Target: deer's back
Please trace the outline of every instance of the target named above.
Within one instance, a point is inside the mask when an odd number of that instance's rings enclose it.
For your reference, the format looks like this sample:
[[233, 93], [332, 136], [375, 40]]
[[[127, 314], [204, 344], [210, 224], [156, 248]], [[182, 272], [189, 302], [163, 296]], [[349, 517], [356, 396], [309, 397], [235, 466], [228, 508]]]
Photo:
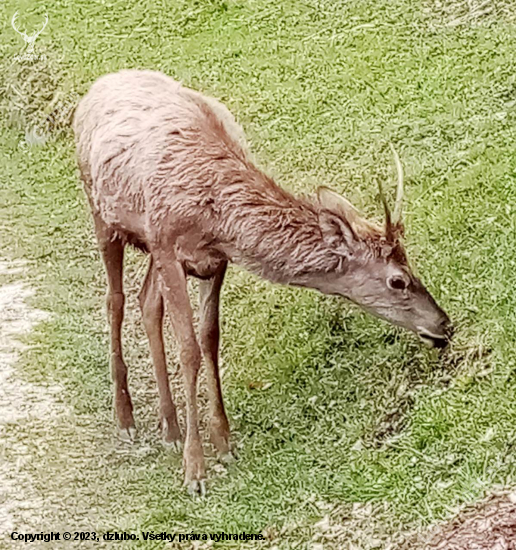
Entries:
[[123, 71], [100, 78], [77, 106], [74, 123], [79, 164], [86, 191], [95, 215], [118, 232], [131, 234], [143, 240], [149, 228], [195, 220], [196, 225], [213, 224], [214, 209], [209, 206], [217, 203], [226, 181], [234, 181], [236, 172], [249, 170], [252, 166], [248, 160], [243, 132], [227, 109], [219, 102], [184, 87], [179, 83], [161, 73], [146, 71]]

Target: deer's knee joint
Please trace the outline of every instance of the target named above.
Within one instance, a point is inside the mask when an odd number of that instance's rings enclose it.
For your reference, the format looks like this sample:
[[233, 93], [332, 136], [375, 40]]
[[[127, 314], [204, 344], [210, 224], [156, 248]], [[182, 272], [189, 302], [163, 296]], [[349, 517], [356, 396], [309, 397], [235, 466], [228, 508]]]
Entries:
[[192, 373], [195, 376], [200, 368], [201, 362], [201, 356], [199, 348], [195, 341], [195, 345], [186, 345], [182, 346], [180, 353], [180, 360], [182, 368], [188, 373]]
[[142, 310], [142, 317], [144, 325], [148, 332], [152, 328], [156, 326], [161, 327], [162, 323], [163, 316], [163, 312], [162, 308], [158, 305], [154, 305], [149, 306], [145, 306]]
[[198, 370], [200, 366], [200, 353], [196, 350], [182, 350], [180, 354], [181, 363], [189, 368], [193, 369]]
[[144, 322], [152, 322], [156, 318], [161, 318], [163, 314], [163, 305], [161, 295], [153, 289], [150, 289], [143, 292], [141, 292], [138, 298]]
[[108, 292], [106, 300], [107, 304], [108, 311], [118, 311], [124, 308], [125, 300], [125, 295], [121, 292]]

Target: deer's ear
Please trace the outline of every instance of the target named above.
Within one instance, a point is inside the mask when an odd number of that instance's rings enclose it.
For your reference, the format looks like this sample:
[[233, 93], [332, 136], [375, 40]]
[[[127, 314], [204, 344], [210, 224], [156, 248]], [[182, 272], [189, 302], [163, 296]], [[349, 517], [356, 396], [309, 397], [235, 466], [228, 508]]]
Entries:
[[345, 220], [346, 220], [355, 235], [364, 238], [382, 234], [382, 229], [378, 226], [364, 218], [357, 208], [350, 203], [347, 199], [335, 192], [325, 187], [319, 187], [317, 194], [320, 204], [325, 208], [335, 213]]
[[341, 248], [343, 252], [349, 252], [352, 248], [354, 243], [356, 243], [356, 237], [351, 227], [347, 221], [337, 214], [329, 210], [322, 210], [320, 213], [319, 218], [322, 235], [326, 242], [331, 246], [337, 249]]
[[322, 206], [328, 209], [336, 212], [340, 212], [350, 221], [360, 216], [359, 211], [345, 198], [337, 193], [326, 187], [323, 186], [318, 188], [317, 193], [318, 199]]

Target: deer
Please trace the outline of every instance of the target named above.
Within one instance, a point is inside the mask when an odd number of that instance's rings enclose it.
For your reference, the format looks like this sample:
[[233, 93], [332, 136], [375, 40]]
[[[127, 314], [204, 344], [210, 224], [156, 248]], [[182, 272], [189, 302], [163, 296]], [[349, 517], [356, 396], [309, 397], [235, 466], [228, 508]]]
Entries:
[[[138, 297], [152, 358], [159, 397], [159, 416], [163, 440], [179, 451], [183, 440], [170, 390], [163, 332], [164, 316], [167, 312], [177, 343], [186, 404], [186, 430], [183, 447], [184, 484], [193, 495], [204, 494], [206, 477], [197, 403], [197, 378], [204, 358], [209, 408], [210, 439], [222, 461], [231, 460], [230, 433], [219, 373], [220, 295], [228, 263], [236, 264], [273, 283], [309, 288], [347, 299], [372, 314], [417, 334], [429, 347], [446, 348], [452, 333], [451, 321], [410, 268], [403, 242], [404, 228], [401, 218], [403, 193], [403, 167], [393, 147], [398, 176], [398, 185], [393, 215], [380, 188], [386, 222], [381, 225], [364, 217], [346, 198], [326, 187], [320, 187], [315, 197], [297, 197], [281, 187], [254, 164], [243, 131], [229, 110], [217, 100], [188, 88], [159, 71], [125, 70], [99, 78], [77, 105], [73, 123], [79, 171], [91, 209], [97, 240], [108, 278], [107, 308], [110, 325], [111, 372], [114, 385], [114, 406], [120, 435], [129, 441], [135, 440], [136, 431], [122, 348], [122, 325], [124, 316], [123, 263], [125, 246], [129, 244], [150, 255], [149, 265]], [[197, 331], [187, 285], [189, 275], [199, 279], [199, 325]]]
[[27, 53], [29, 55], [34, 53], [34, 48], [35, 42], [37, 38], [45, 28], [48, 22], [48, 14], [45, 15], [45, 20], [42, 27], [39, 31], [33, 31], [31, 35], [27, 35], [26, 31], [21, 31], [17, 28], [16, 23], [18, 15], [18, 11], [16, 11], [11, 20], [12, 26], [16, 32], [20, 34], [24, 40], [28, 44]]

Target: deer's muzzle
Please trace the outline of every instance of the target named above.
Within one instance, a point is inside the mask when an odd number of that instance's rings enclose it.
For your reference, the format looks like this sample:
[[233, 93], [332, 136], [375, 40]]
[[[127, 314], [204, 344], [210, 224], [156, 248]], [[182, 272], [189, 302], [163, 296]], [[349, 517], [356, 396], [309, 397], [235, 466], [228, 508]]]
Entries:
[[417, 333], [420, 339], [429, 347], [443, 349], [449, 344], [454, 332], [454, 328], [449, 319], [447, 317], [442, 323], [438, 331], [434, 332], [422, 327], [418, 327], [418, 331]]

